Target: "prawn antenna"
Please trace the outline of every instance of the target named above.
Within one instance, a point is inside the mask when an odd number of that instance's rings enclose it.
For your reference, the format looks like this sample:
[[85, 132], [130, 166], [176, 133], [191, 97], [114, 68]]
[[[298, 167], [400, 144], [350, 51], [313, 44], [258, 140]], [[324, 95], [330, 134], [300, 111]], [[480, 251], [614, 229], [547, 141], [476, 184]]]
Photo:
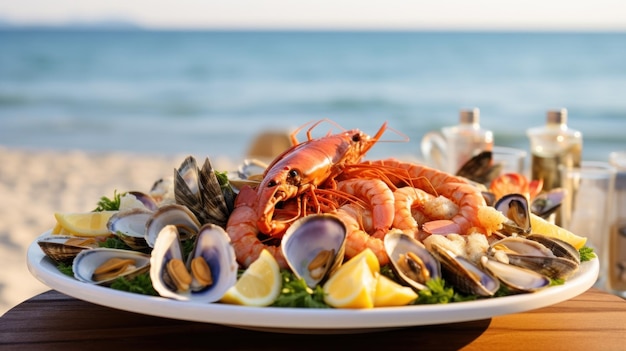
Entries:
[[[326, 118], [318, 120], [306, 122], [302, 125], [294, 130], [291, 134], [292, 144], [295, 145], [299, 144], [298, 139], [297, 141], [297, 136], [303, 129], [308, 128], [306, 133], [308, 141], [313, 139], [311, 132], [316, 128], [322, 123], [326, 122], [330, 124], [336, 128], [342, 131], [346, 131], [346, 129], [333, 120]], [[333, 130], [332, 127], [326, 134], [327, 137], [332, 134]]]

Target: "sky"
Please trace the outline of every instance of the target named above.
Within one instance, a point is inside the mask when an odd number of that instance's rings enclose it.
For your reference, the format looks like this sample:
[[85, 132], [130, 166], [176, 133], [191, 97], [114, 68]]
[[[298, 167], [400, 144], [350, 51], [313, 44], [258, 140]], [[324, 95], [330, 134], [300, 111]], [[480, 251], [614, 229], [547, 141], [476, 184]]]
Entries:
[[187, 29], [220, 28], [273, 29], [298, 28], [307, 29], [504, 29], [557, 30], [626, 30], [626, 1], [620, 0], [415, 0], [320, 0], [313, 1], [295, 0], [182, 0], [176, 1], [146, 0], [0, 0], [0, 21], [18, 24], [56, 25], [72, 22], [81, 22], [119, 20], [132, 22], [143, 27], [155, 29]]

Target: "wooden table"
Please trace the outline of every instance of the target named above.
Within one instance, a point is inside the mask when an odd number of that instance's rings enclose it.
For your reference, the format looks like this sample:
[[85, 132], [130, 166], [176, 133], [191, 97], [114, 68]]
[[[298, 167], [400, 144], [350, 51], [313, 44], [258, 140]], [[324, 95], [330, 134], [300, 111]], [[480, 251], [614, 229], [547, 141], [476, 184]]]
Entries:
[[80, 350], [205, 349], [240, 350], [316, 350], [339, 349], [340, 344], [356, 350], [474, 350], [626, 350], [626, 300], [594, 288], [570, 300], [548, 307], [526, 312], [470, 322], [414, 327], [361, 334], [310, 335], [282, 334], [253, 331], [223, 326], [155, 317], [108, 308], [76, 299], [52, 290], [34, 297], [13, 308], [0, 318], [0, 350], [48, 350], [53, 349]]

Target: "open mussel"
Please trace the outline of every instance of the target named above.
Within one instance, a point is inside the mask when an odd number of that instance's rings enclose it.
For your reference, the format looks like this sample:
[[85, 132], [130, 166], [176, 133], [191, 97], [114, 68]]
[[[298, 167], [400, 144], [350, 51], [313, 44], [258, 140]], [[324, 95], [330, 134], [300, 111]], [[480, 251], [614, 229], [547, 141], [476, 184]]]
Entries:
[[493, 258], [484, 255], [481, 259], [481, 267], [482, 267], [493, 275], [512, 293], [525, 293], [534, 292], [547, 287], [550, 285], [550, 279], [544, 275], [536, 272], [529, 269], [501, 262]]
[[137, 191], [129, 191], [120, 197], [120, 209], [125, 209], [138, 208], [145, 209], [151, 211], [155, 211], [159, 206], [159, 204], [155, 198], [151, 195], [143, 192]]
[[136, 251], [128, 250], [104, 248], [94, 248], [94, 249], [82, 251], [74, 258], [72, 268], [76, 279], [83, 282], [107, 286], [120, 277], [131, 279], [143, 273], [147, 272], [150, 268], [150, 255]]
[[135, 250], [141, 250], [149, 247], [149, 246], [146, 240], [146, 225], [153, 215], [154, 213], [150, 210], [143, 208], [133, 208], [131, 209], [117, 212], [110, 217], [107, 223], [107, 227], [111, 233], [117, 236], [130, 247]]
[[482, 296], [492, 296], [497, 292], [500, 287], [500, 281], [490, 273], [462, 256], [458, 256], [439, 245], [433, 244], [431, 248], [433, 255], [441, 262], [442, 275], [443, 279], [451, 284], [458, 290], [467, 294]]
[[461, 176], [477, 183], [487, 185], [500, 174], [502, 168], [501, 164], [493, 162], [492, 151], [485, 150], [469, 159], [466, 163], [462, 165], [456, 173], [457, 176]]
[[530, 214], [528, 202], [527, 198], [521, 194], [514, 193], [505, 195], [498, 199], [494, 205], [494, 207], [505, 215], [508, 219], [508, 221], [504, 222], [502, 232], [507, 235], [516, 234], [524, 235], [530, 233], [531, 229]]
[[268, 165], [264, 162], [256, 159], [245, 159], [241, 165], [238, 168], [236, 172], [230, 172], [228, 178], [229, 181], [233, 188], [236, 193], [241, 187], [246, 186], [257, 187], [263, 179], [263, 175]]
[[384, 246], [394, 272], [399, 279], [410, 286], [415, 290], [421, 290], [426, 289], [426, 282], [432, 279], [441, 278], [441, 269], [439, 261], [428, 251], [424, 245], [412, 237], [401, 232], [389, 232], [384, 239]]
[[555, 188], [548, 191], [542, 192], [536, 196], [533, 200], [531, 204], [530, 209], [532, 213], [543, 218], [547, 218], [559, 209], [562, 202], [566, 194], [566, 190], [562, 188]]
[[553, 279], [566, 279], [579, 269], [579, 264], [573, 259], [556, 256], [552, 250], [540, 242], [517, 236], [512, 236], [494, 242], [490, 247], [489, 254], [501, 261], [529, 269], [547, 276]]
[[202, 224], [212, 223], [225, 228], [228, 217], [234, 206], [234, 194], [228, 184], [223, 188], [208, 158], [206, 158], [202, 168], [198, 168], [195, 158], [188, 156], [174, 173], [174, 191], [176, 203], [183, 205], [189, 208], [199, 220]]
[[190, 253], [184, 253], [176, 226], [170, 225], [164, 227], [158, 237], [152, 252], [151, 260], [150, 276], [155, 289], [161, 296], [179, 300], [203, 302], [208, 303], [218, 301], [236, 281], [238, 268], [233, 247], [227, 234], [221, 227], [208, 223], [201, 227]]
[[531, 240], [536, 241], [542, 244], [551, 251], [555, 256], [560, 257], [566, 258], [572, 260], [578, 264], [582, 263], [581, 262], [580, 257], [580, 253], [574, 246], [567, 242], [557, 238], [551, 237], [546, 236], [541, 234], [530, 234], [524, 238]]
[[347, 229], [344, 223], [338, 217], [328, 214], [312, 214], [299, 219], [290, 226], [281, 240], [281, 249], [292, 272], [299, 278], [303, 279], [307, 285], [312, 288], [322, 283], [342, 262], [344, 257]]
[[169, 204], [161, 207], [151, 215], [146, 224], [145, 239], [147, 243], [150, 247], [154, 247], [156, 241], [159, 234], [164, 227], [168, 225], [175, 225], [180, 235], [184, 240], [195, 237], [202, 225], [193, 212], [185, 206], [177, 204]]

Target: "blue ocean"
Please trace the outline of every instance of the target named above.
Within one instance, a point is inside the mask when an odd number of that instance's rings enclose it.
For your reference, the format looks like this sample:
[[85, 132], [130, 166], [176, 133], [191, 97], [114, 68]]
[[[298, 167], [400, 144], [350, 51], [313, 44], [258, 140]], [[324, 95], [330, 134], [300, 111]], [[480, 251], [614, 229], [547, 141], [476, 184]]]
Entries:
[[[528, 149], [527, 128], [544, 124], [547, 109], [568, 108], [568, 125], [583, 132], [583, 160], [607, 160], [609, 151], [626, 149], [626, 33], [456, 32], [389, 32], [267, 31], [27, 30], [0, 30], [0, 145], [33, 149], [79, 149], [91, 151], [125, 151], [159, 154], [223, 155], [236, 159], [243, 157], [254, 135], [264, 129], [292, 129], [310, 121], [327, 118], [347, 129], [357, 128], [373, 135], [385, 121], [396, 133], [390, 132], [367, 155], [372, 158], [408, 154], [420, 157], [419, 143], [425, 132], [458, 123], [459, 109], [479, 107], [482, 127], [493, 130], [497, 144]], [[390, 142], [401, 140], [400, 133], [408, 136], [409, 142]]]

